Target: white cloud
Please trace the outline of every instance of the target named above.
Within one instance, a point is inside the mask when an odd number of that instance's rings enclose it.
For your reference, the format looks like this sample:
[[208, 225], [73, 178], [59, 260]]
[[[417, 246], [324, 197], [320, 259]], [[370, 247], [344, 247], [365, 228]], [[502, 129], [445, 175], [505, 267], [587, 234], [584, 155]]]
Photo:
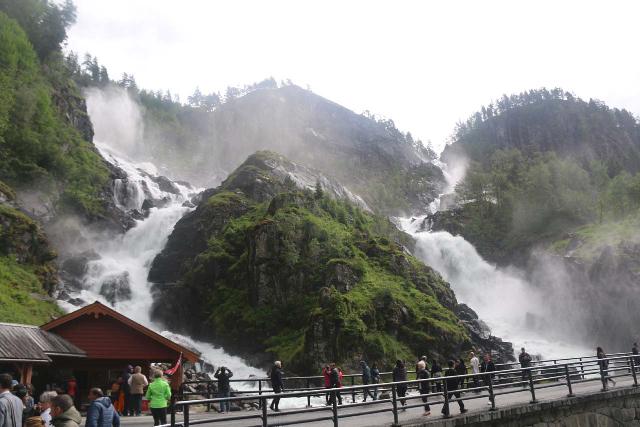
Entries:
[[560, 86], [584, 98], [595, 97], [640, 114], [640, 57], [638, 53], [640, 3], [632, 0], [599, 2], [585, 1], [341, 1], [187, 0], [179, 2], [164, 0], [78, 0], [78, 22], [70, 33], [69, 47], [79, 53], [90, 52], [116, 76], [124, 72], [133, 73], [142, 88], [169, 89], [185, 98], [198, 85], [203, 91], [224, 90], [226, 86], [249, 84], [270, 76], [310, 86], [315, 92], [359, 112], [366, 109], [394, 119], [400, 128], [440, 147], [457, 122], [504, 93], [511, 93], [543, 86]]

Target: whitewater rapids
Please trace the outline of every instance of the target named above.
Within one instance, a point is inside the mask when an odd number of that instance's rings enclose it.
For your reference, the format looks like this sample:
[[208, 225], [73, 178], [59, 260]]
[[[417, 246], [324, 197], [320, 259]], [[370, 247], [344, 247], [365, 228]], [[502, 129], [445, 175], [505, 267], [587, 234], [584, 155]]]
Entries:
[[590, 355], [593, 351], [584, 347], [566, 343], [556, 336], [549, 336], [531, 326], [531, 319], [555, 319], [554, 313], [550, 313], [543, 294], [536, 288], [526, 281], [518, 271], [500, 269], [484, 260], [470, 243], [460, 236], [455, 236], [443, 231], [434, 232], [421, 230], [421, 225], [426, 216], [415, 218], [400, 218], [397, 222], [400, 228], [416, 239], [415, 256], [426, 264], [440, 273], [450, 284], [458, 300], [472, 308], [491, 329], [493, 335], [513, 343], [516, 351], [524, 346], [531, 355], [537, 355], [545, 359]]

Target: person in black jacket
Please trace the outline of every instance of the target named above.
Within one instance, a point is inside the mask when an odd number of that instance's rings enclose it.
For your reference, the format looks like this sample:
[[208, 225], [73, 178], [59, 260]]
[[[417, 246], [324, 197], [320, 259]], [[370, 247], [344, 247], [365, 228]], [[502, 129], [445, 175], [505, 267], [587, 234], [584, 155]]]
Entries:
[[[493, 373], [496, 369], [494, 364], [491, 358], [491, 354], [486, 352], [480, 366], [480, 372], [486, 374], [482, 376], [485, 387], [488, 387], [490, 378], [493, 378]], [[491, 400], [490, 398], [489, 404], [491, 404]]]
[[608, 373], [609, 361], [604, 359], [608, 359], [606, 354], [601, 347], [597, 347], [597, 352], [598, 364], [601, 370], [603, 378], [605, 378], [605, 380], [610, 382], [615, 386], [616, 383], [614, 379], [610, 377]]
[[[369, 385], [372, 381], [372, 376], [370, 368], [364, 360], [360, 362], [362, 373], [362, 385]], [[366, 402], [368, 395], [374, 400], [376, 400], [376, 396], [373, 394], [369, 388], [363, 388], [363, 402]]]
[[[467, 368], [463, 359], [464, 358], [459, 358], [456, 362], [455, 366], [455, 370], [457, 375], [466, 375], [467, 373]], [[460, 378], [459, 383], [459, 388], [465, 388], [465, 383], [467, 379], [465, 378]]]
[[[397, 360], [396, 365], [393, 370], [393, 382], [398, 382], [407, 381], [407, 371], [404, 362], [401, 360]], [[396, 386], [396, 390], [399, 397], [401, 397], [400, 401], [404, 411], [406, 409], [406, 399], [402, 399], [405, 397], [407, 390], [407, 384], [400, 384]]]
[[[438, 378], [442, 377], [442, 369], [438, 362], [436, 358], [434, 358], [432, 362], [431, 369], [431, 377], [434, 378]], [[442, 382], [440, 381], [436, 381], [438, 382], [435, 382], [432, 388], [435, 388], [434, 392], [441, 392], [442, 390]]]
[[133, 372], [133, 365], [128, 365], [125, 369], [122, 376], [123, 378], [122, 388], [121, 389], [124, 394], [124, 403], [123, 416], [133, 415], [133, 408], [131, 396], [131, 391], [129, 383], [129, 379]]
[[332, 406], [335, 401], [336, 397], [339, 405], [342, 405], [342, 398], [339, 389], [342, 386], [340, 378], [340, 372], [335, 363], [332, 363], [330, 366], [331, 369], [330, 374], [330, 387], [333, 389], [338, 389], [334, 392], [331, 392], [330, 403]]
[[[427, 416], [430, 415], [430, 407], [428, 403], [428, 398], [426, 395], [430, 393], [430, 386], [428, 381], [423, 381], [418, 384], [419, 391], [422, 396], [422, 401], [425, 403], [423, 416]], [[430, 374], [426, 367], [425, 361], [421, 360], [417, 362], [416, 373], [416, 380], [425, 380], [430, 378]]]
[[[218, 381], [218, 398], [226, 398], [230, 397], [230, 379], [233, 375], [232, 371], [227, 368], [223, 366], [218, 368], [214, 375], [214, 376]], [[220, 412], [223, 413], [230, 412], [230, 401], [224, 401], [220, 403]]]
[[[465, 413], [467, 411], [464, 406], [463, 400], [461, 398], [461, 393], [458, 389], [459, 383], [459, 379], [455, 377], [457, 373], [455, 369], [455, 362], [452, 360], [448, 360], [448, 369], [446, 369], [444, 374], [445, 378], [447, 390], [447, 398], [450, 400], [452, 396], [455, 396], [460, 409], [460, 413]], [[446, 415], [444, 405], [441, 412]], [[454, 377], [452, 378], [446, 379], [446, 377]]]
[[[274, 393], [279, 394], [284, 391], [283, 374], [282, 369], [282, 365], [280, 361], [276, 361], [271, 371], [270, 377], [272, 388]], [[271, 403], [270, 408], [274, 411], [279, 412], [279, 404], [280, 398], [276, 396]]]
[[524, 346], [522, 349], [521, 347], [521, 352], [519, 355], [519, 362], [522, 370], [521, 372], [523, 384], [521, 385], [526, 388], [527, 384], [525, 382], [528, 378], [528, 372], [527, 368], [531, 367], [531, 363], [532, 359], [530, 355], [526, 352]]
[[[380, 383], [381, 378], [379, 369], [378, 368], [376, 363], [374, 362], [372, 365], [371, 369], [371, 373], [372, 383], [376, 384]], [[374, 386], [373, 391], [374, 400], [377, 400], [378, 388]]]

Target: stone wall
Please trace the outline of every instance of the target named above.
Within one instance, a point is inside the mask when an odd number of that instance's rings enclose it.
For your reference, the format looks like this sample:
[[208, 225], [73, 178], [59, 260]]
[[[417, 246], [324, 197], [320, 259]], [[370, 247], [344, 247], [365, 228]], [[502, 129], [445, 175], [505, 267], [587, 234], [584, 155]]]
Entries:
[[475, 413], [468, 416], [426, 421], [414, 423], [402, 423], [403, 426], [418, 427], [422, 426], [437, 427], [451, 427], [464, 425], [479, 427], [499, 426], [516, 427], [599, 427], [640, 426], [640, 388], [632, 388], [574, 397], [556, 401], [508, 407], [492, 412]]

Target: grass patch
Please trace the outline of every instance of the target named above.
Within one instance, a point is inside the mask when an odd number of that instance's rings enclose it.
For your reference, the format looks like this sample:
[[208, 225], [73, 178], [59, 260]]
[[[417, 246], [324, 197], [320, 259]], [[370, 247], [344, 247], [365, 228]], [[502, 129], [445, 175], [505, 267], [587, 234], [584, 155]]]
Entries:
[[29, 267], [18, 264], [9, 257], [0, 257], [0, 322], [32, 324], [39, 325], [47, 322], [56, 316], [64, 313], [53, 301], [48, 301], [37, 276]]

